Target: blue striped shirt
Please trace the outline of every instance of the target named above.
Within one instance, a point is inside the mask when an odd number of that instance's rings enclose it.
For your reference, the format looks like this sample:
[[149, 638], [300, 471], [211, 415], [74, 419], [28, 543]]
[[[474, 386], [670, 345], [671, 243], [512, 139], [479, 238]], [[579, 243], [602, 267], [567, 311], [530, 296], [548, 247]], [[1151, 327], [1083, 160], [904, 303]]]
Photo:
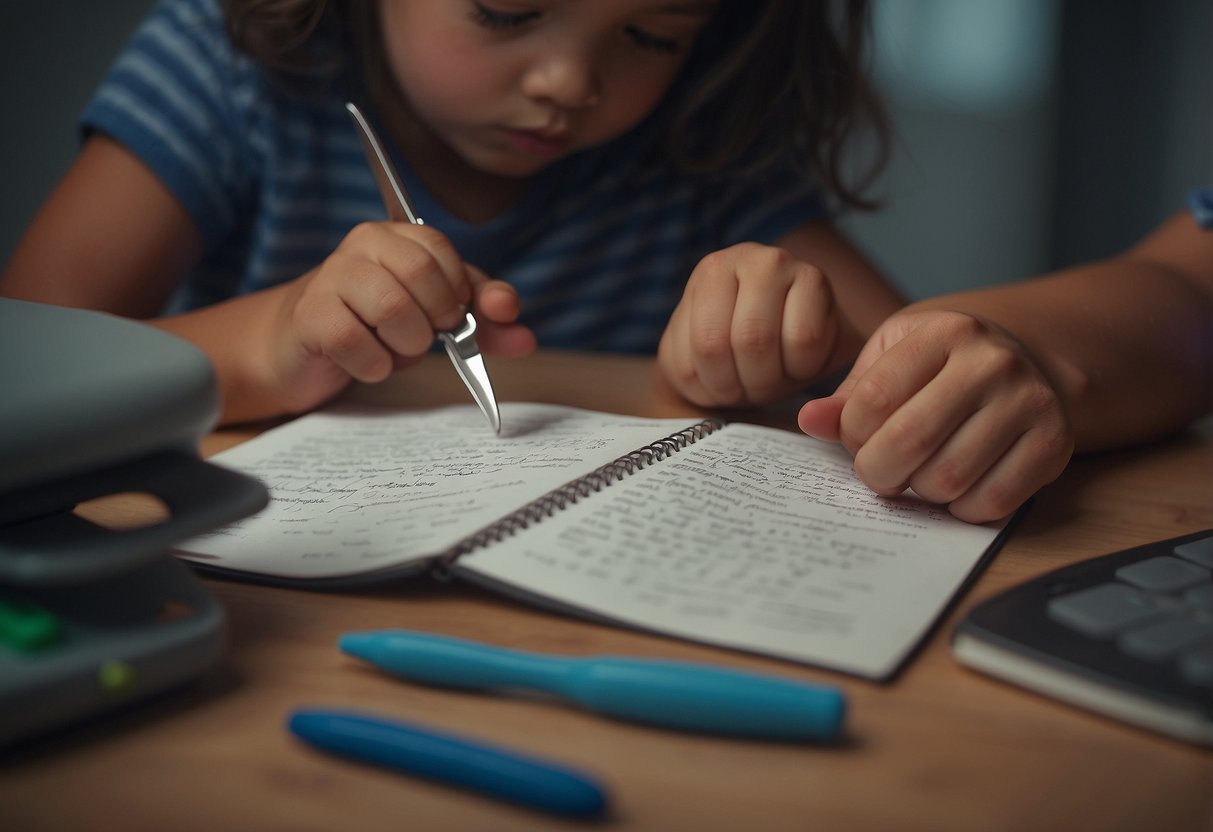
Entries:
[[[195, 308], [295, 278], [319, 264], [358, 222], [387, 217], [344, 104], [347, 94], [337, 86], [304, 96], [293, 93], [234, 48], [224, 32], [218, 0], [161, 0], [134, 34], [81, 116], [82, 131], [109, 134], [144, 161], [183, 205], [202, 233], [205, 256], [172, 302], [175, 309]], [[788, 166], [774, 166], [760, 176], [693, 175], [640, 163], [658, 139], [651, 119], [624, 137], [558, 162], [536, 176], [514, 206], [488, 223], [472, 224], [454, 217], [424, 189], [406, 160], [397, 154], [394, 161], [420, 216], [449, 237], [465, 259], [518, 289], [523, 320], [546, 347], [652, 353], [695, 264], [707, 253], [746, 240], [768, 243], [825, 212], [814, 184]]]

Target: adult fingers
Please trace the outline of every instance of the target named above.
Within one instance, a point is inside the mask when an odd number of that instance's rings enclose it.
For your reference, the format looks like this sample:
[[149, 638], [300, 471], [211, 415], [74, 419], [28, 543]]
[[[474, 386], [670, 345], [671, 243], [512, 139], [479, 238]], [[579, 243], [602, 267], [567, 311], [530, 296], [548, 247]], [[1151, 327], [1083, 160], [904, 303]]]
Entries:
[[[926, 500], [957, 505], [968, 517], [1005, 515], [1064, 466], [1073, 450], [1072, 432], [1060, 397], [1034, 360], [1015, 339], [998, 329], [968, 316], [944, 316], [897, 344], [866, 372], [869, 377], [901, 352], [917, 347], [918, 368], [940, 367], [929, 380], [905, 399], [864, 442], [856, 454], [856, 469], [863, 480], [880, 493], [895, 493], [907, 484]], [[843, 427], [861, 402], [867, 401], [862, 380], [855, 388], [842, 416]], [[911, 387], [918, 383], [911, 367], [904, 375]]]
[[835, 442], [840, 441], [840, 424], [844, 401], [835, 395], [807, 401], [800, 409], [797, 420], [799, 428], [808, 435], [824, 441]]
[[1072, 435], [1067, 427], [1059, 431], [1056, 425], [1040, 425], [1032, 428], [1020, 435], [1007, 451], [967, 490], [949, 504], [949, 510], [955, 516], [968, 522], [983, 523], [1007, 517], [1042, 487], [1056, 479], [1068, 464], [1073, 451]]
[[[845, 400], [839, 428], [840, 440], [854, 455], [880, 430], [890, 428], [890, 421], [907, 402], [938, 375], [948, 360], [949, 346], [939, 339], [927, 337], [914, 337], [912, 332], [886, 346], [883, 342], [869, 351], [870, 344], [865, 346], [860, 358], [870, 361], [858, 362], [835, 394]], [[890, 436], [911, 436], [918, 425], [908, 413], [903, 413], [891, 432]], [[916, 418], [927, 410], [925, 402], [914, 409], [913, 413]]]

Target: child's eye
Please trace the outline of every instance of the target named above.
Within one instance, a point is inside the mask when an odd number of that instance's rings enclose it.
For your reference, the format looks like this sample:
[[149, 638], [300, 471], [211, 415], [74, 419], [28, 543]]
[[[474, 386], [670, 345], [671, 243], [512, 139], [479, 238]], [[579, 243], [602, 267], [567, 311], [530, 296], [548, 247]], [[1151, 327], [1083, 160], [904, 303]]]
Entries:
[[539, 12], [508, 12], [491, 8], [479, 2], [473, 2], [472, 19], [477, 23], [487, 28], [494, 29], [506, 29], [522, 25], [539, 17]]
[[629, 26], [624, 29], [638, 46], [661, 53], [676, 53], [682, 50], [679, 41], [654, 35], [635, 26]]

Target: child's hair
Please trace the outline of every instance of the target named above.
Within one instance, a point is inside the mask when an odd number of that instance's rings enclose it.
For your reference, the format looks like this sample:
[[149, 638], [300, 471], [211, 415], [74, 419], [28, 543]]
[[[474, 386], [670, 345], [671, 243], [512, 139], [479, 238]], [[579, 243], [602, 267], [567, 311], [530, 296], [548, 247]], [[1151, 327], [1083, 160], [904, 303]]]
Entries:
[[[846, 206], [867, 209], [876, 205], [861, 194], [883, 167], [887, 157], [888, 123], [865, 68], [869, 20], [867, 0], [842, 0], [840, 9], [830, 0], [723, 0], [700, 35], [672, 91], [665, 129], [665, 152], [688, 171], [734, 170], [743, 159], [752, 160], [745, 170], [750, 172], [788, 154]], [[372, 94], [394, 87], [387, 72], [375, 0], [223, 0], [227, 30], [236, 46], [266, 68], [291, 78], [359, 74]], [[853, 186], [844, 172], [844, 153], [862, 126], [872, 127], [875, 139], [870, 163]]]

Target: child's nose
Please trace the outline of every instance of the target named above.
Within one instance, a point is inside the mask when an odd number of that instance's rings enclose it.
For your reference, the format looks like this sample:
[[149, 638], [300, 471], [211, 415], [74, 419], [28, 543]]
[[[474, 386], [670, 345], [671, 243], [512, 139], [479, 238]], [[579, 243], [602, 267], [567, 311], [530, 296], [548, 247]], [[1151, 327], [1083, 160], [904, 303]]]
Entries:
[[598, 103], [601, 93], [600, 86], [592, 60], [572, 50], [560, 50], [546, 53], [530, 65], [523, 77], [522, 88], [525, 95], [535, 99], [548, 101], [560, 107], [571, 108], [589, 107]]

